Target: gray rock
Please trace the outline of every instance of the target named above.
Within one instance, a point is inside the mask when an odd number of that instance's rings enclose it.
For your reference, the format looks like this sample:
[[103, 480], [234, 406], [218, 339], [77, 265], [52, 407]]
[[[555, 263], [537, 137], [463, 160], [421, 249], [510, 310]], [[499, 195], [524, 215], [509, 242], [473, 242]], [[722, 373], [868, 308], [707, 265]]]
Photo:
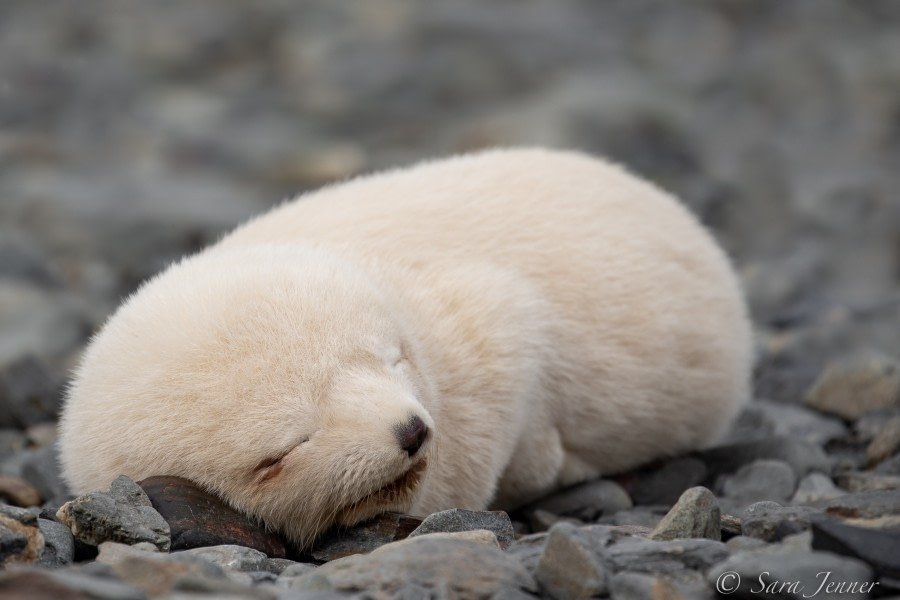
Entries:
[[224, 569], [247, 572], [264, 570], [264, 563], [267, 559], [265, 554], [257, 550], [235, 545], [220, 545], [184, 550], [172, 553], [172, 557], [194, 557], [210, 562]]
[[706, 488], [699, 486], [688, 489], [683, 493], [675, 504], [649, 536], [652, 540], [670, 540], [682, 538], [705, 538], [717, 541], [721, 539], [720, 509], [716, 497]]
[[125, 583], [106, 577], [100, 577], [64, 570], [48, 570], [29, 567], [0, 572], [0, 597], [9, 598], [52, 598], [56, 600], [146, 600], [147, 596], [143, 591]]
[[647, 528], [648, 532], [657, 526], [665, 515], [669, 512], [669, 506], [649, 505], [651, 506], [635, 506], [635, 508], [619, 511], [610, 516], [599, 519], [596, 523], [617, 526], [634, 526]]
[[39, 562], [44, 566], [53, 568], [68, 565], [74, 560], [75, 546], [74, 538], [69, 528], [64, 525], [48, 519], [38, 518], [38, 524], [44, 539], [44, 548]]
[[900, 578], [900, 536], [894, 533], [850, 526], [832, 519], [818, 519], [812, 523], [812, 549], [826, 551], [863, 560], [873, 567], [877, 575], [895, 578]]
[[[525, 592], [516, 587], [503, 587], [491, 597], [491, 600], [534, 600], [535, 596]], [[420, 598], [427, 597], [421, 594], [410, 596], [408, 600], [419, 600]]]
[[686, 489], [700, 485], [707, 478], [707, 468], [704, 462], [694, 457], [680, 457], [667, 461], [657, 468], [639, 475], [631, 494], [634, 502], [640, 505], [673, 505]]
[[720, 521], [721, 529], [723, 537], [729, 537], [737, 535], [741, 535], [741, 519], [729, 513], [722, 513]]
[[838, 488], [830, 477], [821, 473], [813, 472], [801, 479], [794, 495], [791, 499], [791, 504], [807, 504], [821, 500], [835, 498], [847, 493]]
[[272, 573], [265, 571], [228, 571], [228, 579], [243, 586], [260, 590], [272, 585], [278, 584], [278, 576]]
[[839, 486], [851, 493], [885, 490], [895, 490], [900, 489], [900, 476], [896, 475], [887, 475], [879, 473], [854, 471], [846, 471], [838, 475], [836, 479]]
[[[293, 578], [301, 576], [313, 571], [317, 568], [316, 565], [308, 563], [294, 563], [293, 565], [287, 566], [278, 573], [279, 576], [285, 578]], [[271, 560], [286, 560], [284, 559], [268, 559]], [[270, 567], [269, 572], [275, 572]], [[266, 566], [265, 561], [263, 566]]]
[[55, 443], [58, 437], [58, 426], [55, 420], [36, 424], [28, 427], [25, 431], [26, 438], [29, 445], [34, 446], [41, 447]]
[[0, 515], [7, 517], [24, 525], [35, 527], [38, 525], [36, 509], [30, 508], [23, 508], [0, 503]]
[[840, 419], [826, 416], [800, 405], [773, 403], [775, 402], [760, 401], [774, 421], [774, 436], [796, 439], [815, 445], [823, 445], [831, 440], [843, 437], [847, 434], [848, 428]]
[[614, 575], [611, 579], [609, 587], [611, 600], [681, 600], [685, 599], [700, 600], [711, 600], [715, 595], [699, 572], [695, 578], [683, 577], [677, 579], [665, 576], [640, 573], [622, 572]]
[[4, 564], [10, 559], [15, 558], [23, 554], [28, 545], [28, 537], [22, 532], [17, 530], [0, 520], [0, 564]]
[[[96, 559], [96, 563], [109, 564], [113, 564], [127, 558], [136, 557], [144, 557], [148, 554], [157, 554], [162, 555], [161, 551], [154, 544], [147, 542], [141, 542], [129, 545], [117, 542], [107, 541], [102, 543], [97, 547], [98, 553]], [[176, 556], [176, 554], [167, 554], [164, 556]]]
[[738, 535], [729, 539], [726, 544], [730, 551], [751, 550], [755, 550], [767, 546], [767, 542], [760, 539], [742, 535]]
[[11, 456], [25, 448], [26, 444], [26, 438], [22, 431], [10, 428], [0, 428], [0, 464], [6, 462]]
[[57, 518], [71, 529], [74, 537], [85, 544], [98, 545], [105, 541], [114, 541], [129, 544], [141, 542], [151, 542], [163, 551], [168, 551], [170, 544], [169, 526], [163, 518], [153, 509], [147, 496], [136, 483], [124, 476], [119, 476], [111, 485], [107, 492], [95, 492], [80, 496], [74, 500], [63, 505], [57, 513]]
[[601, 516], [612, 514], [620, 510], [630, 509], [633, 505], [631, 499], [622, 487], [613, 481], [600, 479], [577, 485], [555, 493], [530, 505], [522, 510], [539, 509], [558, 515], [575, 517], [583, 521], [592, 521]]
[[848, 420], [854, 420], [871, 411], [900, 405], [900, 362], [891, 357], [871, 352], [870, 355], [852, 358], [830, 364], [806, 394], [805, 401], [808, 405], [828, 414], [833, 414]]
[[824, 509], [826, 514], [845, 519], [873, 519], [891, 516], [900, 516], [900, 494], [895, 491], [873, 491], [848, 494], [832, 499], [824, 500], [814, 503], [816, 507]]
[[784, 549], [796, 551], [811, 551], [812, 534], [810, 530], [807, 530], [788, 535], [781, 539], [778, 543], [779, 546]]
[[882, 462], [874, 468], [874, 472], [887, 475], [900, 475], [900, 454], [893, 457]]
[[421, 519], [398, 513], [382, 513], [369, 520], [350, 527], [334, 527], [318, 540], [313, 548], [309, 551], [309, 555], [316, 560], [325, 562], [354, 554], [367, 553], [385, 544], [406, 538], [422, 523]]
[[900, 451], [900, 416], [896, 416], [883, 423], [882, 427], [878, 431], [866, 449], [866, 466], [871, 468], [877, 465], [893, 455]]
[[434, 539], [429, 536], [420, 536], [385, 545], [368, 554], [348, 556], [322, 565], [313, 572], [299, 578], [292, 583], [291, 589], [300, 591], [333, 592], [355, 592], [364, 590], [370, 593], [392, 594], [411, 584], [421, 587], [431, 595], [447, 594], [460, 598], [477, 598], [488, 597], [508, 587], [534, 593], [537, 589], [535, 582], [519, 561], [495, 547], [467, 540], [449, 539]]
[[531, 532], [541, 532], [548, 531], [555, 523], [564, 522], [570, 523], [576, 526], [585, 525], [584, 521], [571, 517], [563, 517], [542, 509], [529, 509], [526, 514], [527, 521]]
[[900, 418], [900, 407], [893, 407], [891, 408], [874, 410], [866, 413], [853, 422], [852, 426], [852, 430], [855, 440], [862, 443], [870, 443], [888, 422], [895, 418]]
[[[759, 397], [788, 404], [797, 402], [818, 376], [825, 361], [839, 348], [845, 347], [846, 341], [843, 328], [833, 327], [815, 326], [767, 335], [765, 331], [761, 332], [761, 339], [754, 380], [754, 393]], [[764, 278], [770, 278], [770, 270], [763, 271], [757, 267], [756, 272]], [[773, 426], [767, 417], [765, 422], [761, 427]], [[744, 269], [745, 273], [755, 265], [751, 265]], [[774, 427], [767, 434], [774, 435]]]
[[44, 546], [44, 539], [38, 527], [36, 515], [32, 510], [22, 509], [8, 505], [0, 504], [0, 565], [15, 562], [33, 563], [40, 559]]
[[[236, 571], [222, 566], [233, 557], [213, 555], [197, 555], [188, 550], [170, 554], [160, 552], [152, 544], [142, 543], [131, 546], [114, 542], [105, 542], [100, 545], [97, 560], [82, 567], [81, 572], [108, 578], [114, 577], [140, 590], [149, 598], [166, 597], [178, 597], [178, 593], [209, 594], [217, 598], [256, 598], [267, 600], [273, 596], [261, 589], [250, 589], [256, 583], [275, 584], [275, 577], [272, 573], [246, 572]], [[215, 564], [221, 558], [223, 565]], [[240, 567], [240, 558], [235, 561]]]
[[[261, 563], [261, 570], [277, 575], [283, 574], [286, 570], [294, 568], [301, 569], [305, 567], [315, 568], [312, 564], [302, 563], [287, 559], [277, 558], [265, 558]], [[305, 570], [302, 570], [298, 572], [294, 574], [296, 575], [304, 574]]]
[[813, 471], [830, 472], [833, 460], [828, 457], [820, 446], [789, 438], [774, 437], [767, 440], [725, 445], [702, 451], [698, 455], [708, 466], [711, 477], [733, 473], [743, 466], [760, 459], [780, 460], [789, 464], [797, 477], [801, 477]]
[[705, 569], [725, 559], [730, 551], [722, 542], [704, 539], [689, 539], [666, 541], [654, 541], [638, 538], [626, 538], [606, 548], [603, 555], [608, 565], [616, 572], [627, 571], [663, 575], [680, 576], [684, 570], [698, 570]]
[[[863, 562], [825, 552], [812, 552], [789, 550], [775, 547], [752, 551], [741, 551], [707, 570], [707, 581], [718, 589], [737, 598], [748, 598], [771, 597], [793, 599], [826, 598], [833, 600], [868, 597], [868, 593], [874, 586], [872, 570]], [[856, 584], [855, 592], [834, 593], [827, 588], [828, 583], [851, 585]], [[866, 587], [867, 592], [859, 592], [862, 586]], [[765, 596], [760, 595], [768, 590]]]
[[419, 526], [409, 534], [409, 538], [436, 532], [455, 532], [479, 530], [485, 530], [492, 531], [496, 536], [501, 548], [505, 549], [516, 539], [512, 523], [507, 513], [502, 511], [472, 511], [461, 509], [451, 509], [431, 514], [425, 518]]
[[739, 415], [735, 424], [722, 443], [728, 444], [766, 440], [774, 436], [799, 440], [813, 445], [822, 445], [831, 440], [846, 436], [848, 427], [839, 419], [827, 416], [802, 406], [757, 399], [747, 405]]
[[31, 425], [55, 419], [59, 408], [61, 393], [61, 384], [45, 367], [41, 361], [30, 354], [0, 368], [0, 427], [12, 427], [25, 428]]
[[796, 476], [790, 465], [778, 460], [760, 459], [742, 467], [733, 475], [724, 477], [721, 488], [724, 495], [742, 502], [750, 503], [766, 499], [781, 501], [787, 501], [794, 493], [797, 485]]
[[506, 553], [510, 556], [517, 558], [530, 573], [534, 573], [543, 552], [543, 549], [548, 537], [548, 532], [541, 532], [522, 536], [507, 548]]
[[58, 445], [54, 443], [32, 450], [26, 450], [18, 455], [20, 476], [34, 486], [46, 501], [61, 503], [70, 498], [70, 491], [62, 476], [59, 458]]
[[819, 510], [805, 506], [785, 507], [775, 502], [763, 501], [751, 505], [744, 512], [741, 518], [743, 535], [767, 541], [777, 541], [789, 535], [804, 531], [809, 528], [811, 520], [816, 514], [822, 514]]
[[535, 571], [535, 576], [543, 591], [552, 598], [559, 600], [571, 598], [583, 598], [605, 594], [607, 589], [607, 571], [599, 557], [593, 540], [588, 536], [581, 534], [577, 527], [568, 523], [560, 523], [552, 527]]

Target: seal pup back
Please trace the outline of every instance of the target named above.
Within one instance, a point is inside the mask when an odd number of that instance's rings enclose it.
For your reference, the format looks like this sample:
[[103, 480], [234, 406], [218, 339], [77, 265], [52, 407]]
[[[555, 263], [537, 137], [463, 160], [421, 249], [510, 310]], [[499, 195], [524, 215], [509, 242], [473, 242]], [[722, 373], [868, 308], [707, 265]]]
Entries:
[[453, 507], [510, 509], [560, 487], [715, 443], [748, 397], [752, 356], [751, 331], [740, 286], [723, 252], [696, 219], [671, 196], [615, 165], [574, 152], [509, 148], [466, 155], [362, 177], [307, 194], [248, 222], [212, 246], [151, 278], [125, 302], [90, 343], [72, 383], [60, 424], [64, 474], [76, 492], [100, 488], [121, 473], [136, 479], [162, 474], [187, 477], [304, 546], [333, 523], [350, 524], [387, 510], [424, 514]]

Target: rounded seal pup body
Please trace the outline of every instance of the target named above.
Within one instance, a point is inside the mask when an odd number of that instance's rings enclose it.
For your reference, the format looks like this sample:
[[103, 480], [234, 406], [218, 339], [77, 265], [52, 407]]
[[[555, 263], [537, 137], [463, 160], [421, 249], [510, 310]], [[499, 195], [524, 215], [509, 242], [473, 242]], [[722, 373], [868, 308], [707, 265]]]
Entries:
[[577, 153], [514, 148], [471, 154], [360, 178], [305, 195], [247, 223], [211, 247], [176, 264], [146, 283], [116, 312], [88, 347], [71, 388], [60, 426], [64, 474], [76, 492], [100, 488], [121, 473], [136, 479], [163, 474], [189, 478], [305, 546], [332, 523], [349, 524], [388, 510], [425, 514], [448, 508], [512, 508], [557, 488], [714, 443], [750, 394], [751, 334], [741, 290], [726, 258], [710, 236], [676, 200], [618, 167]]

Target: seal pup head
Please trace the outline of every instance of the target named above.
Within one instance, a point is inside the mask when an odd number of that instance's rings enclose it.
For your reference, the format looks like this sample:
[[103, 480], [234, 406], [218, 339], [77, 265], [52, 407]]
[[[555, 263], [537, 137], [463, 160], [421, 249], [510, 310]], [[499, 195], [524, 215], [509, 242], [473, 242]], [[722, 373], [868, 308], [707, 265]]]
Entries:
[[408, 511], [422, 485], [434, 445], [434, 394], [420, 367], [420, 355], [394, 299], [357, 268], [321, 250], [289, 245], [228, 249], [215, 248], [185, 260], [145, 284], [115, 314], [91, 343], [74, 378], [61, 421], [61, 453], [65, 476], [77, 492], [101, 488], [120, 473], [136, 479], [162, 474], [189, 478], [303, 547], [333, 523], [351, 524], [387, 510]]

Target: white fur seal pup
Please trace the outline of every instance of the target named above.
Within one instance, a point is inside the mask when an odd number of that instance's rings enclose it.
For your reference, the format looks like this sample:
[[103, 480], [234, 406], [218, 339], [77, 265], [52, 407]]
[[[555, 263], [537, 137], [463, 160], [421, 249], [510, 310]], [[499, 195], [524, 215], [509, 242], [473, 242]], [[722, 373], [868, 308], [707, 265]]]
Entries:
[[713, 443], [750, 394], [751, 332], [739, 284], [725, 256], [694, 217], [673, 198], [618, 167], [577, 153], [531, 149], [510, 149], [471, 154], [364, 177], [307, 194], [245, 224], [213, 246], [174, 265], [142, 286], [110, 319], [88, 347], [70, 390], [60, 425], [64, 474], [76, 492], [101, 488], [120, 473], [138, 479], [158, 474], [187, 477], [305, 547], [332, 523], [350, 524], [388, 510], [425, 514], [448, 508], [512, 508], [556, 488]]

